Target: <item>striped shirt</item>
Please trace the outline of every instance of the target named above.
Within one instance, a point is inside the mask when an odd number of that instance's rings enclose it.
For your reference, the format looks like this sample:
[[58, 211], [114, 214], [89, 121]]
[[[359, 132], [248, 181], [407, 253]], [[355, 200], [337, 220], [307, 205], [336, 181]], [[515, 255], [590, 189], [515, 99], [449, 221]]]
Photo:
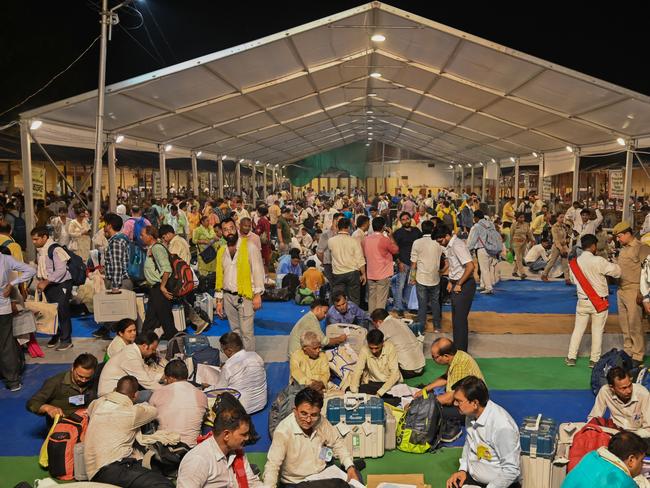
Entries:
[[447, 378], [446, 391], [451, 392], [454, 385], [459, 381], [468, 376], [474, 376], [484, 380], [482, 373], [477, 363], [470, 355], [463, 351], [459, 350], [455, 355], [449, 366], [447, 373]]

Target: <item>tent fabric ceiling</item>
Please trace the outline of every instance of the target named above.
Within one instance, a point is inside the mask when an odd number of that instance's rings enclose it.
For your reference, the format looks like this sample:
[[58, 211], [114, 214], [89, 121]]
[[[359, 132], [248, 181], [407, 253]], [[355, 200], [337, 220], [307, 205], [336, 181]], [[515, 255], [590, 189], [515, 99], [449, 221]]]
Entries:
[[[107, 87], [105, 129], [109, 133], [126, 135], [127, 140], [170, 145], [180, 151], [200, 151], [213, 157], [226, 154], [253, 161], [286, 164], [366, 138], [371, 131], [374, 140], [419, 152], [433, 159], [476, 162], [528, 156], [533, 152], [563, 151], [565, 147], [609, 143], [620, 137], [632, 139], [650, 135], [650, 97], [646, 96], [524, 54], [376, 1], [263, 39], [189, 61]], [[21, 114], [21, 119], [42, 119], [46, 125], [94, 131], [98, 91], [94, 91]], [[386, 36], [385, 42], [372, 42], [370, 36], [377, 32]], [[370, 131], [367, 110], [375, 112]], [[373, 71], [382, 74], [378, 79], [370, 76]]]

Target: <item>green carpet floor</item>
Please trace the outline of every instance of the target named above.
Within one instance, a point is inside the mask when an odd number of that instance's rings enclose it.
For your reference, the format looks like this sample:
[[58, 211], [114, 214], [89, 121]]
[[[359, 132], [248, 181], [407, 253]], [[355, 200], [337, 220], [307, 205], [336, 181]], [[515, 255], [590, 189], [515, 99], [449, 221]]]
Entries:
[[[489, 388], [499, 390], [565, 390], [590, 389], [591, 371], [588, 367], [588, 361], [579, 361], [577, 367], [567, 367], [564, 363], [564, 358], [483, 358], [477, 360]], [[427, 359], [424, 375], [406, 381], [410, 386], [415, 386], [421, 383], [429, 383], [439, 376], [445, 371], [445, 367], [437, 364], [432, 360]]]
[[[410, 454], [397, 451], [388, 451], [382, 458], [374, 459], [366, 459], [367, 468], [364, 472], [364, 476], [368, 474], [401, 474], [424, 473], [426, 482], [434, 488], [443, 487], [449, 475], [457, 469], [462, 448], [444, 448], [432, 454]], [[11, 488], [23, 480], [32, 484], [34, 480], [48, 477], [48, 472], [40, 468], [38, 464], [38, 456], [30, 457], [0, 457], [0, 488]], [[266, 459], [266, 453], [248, 453], [249, 461], [263, 469]]]

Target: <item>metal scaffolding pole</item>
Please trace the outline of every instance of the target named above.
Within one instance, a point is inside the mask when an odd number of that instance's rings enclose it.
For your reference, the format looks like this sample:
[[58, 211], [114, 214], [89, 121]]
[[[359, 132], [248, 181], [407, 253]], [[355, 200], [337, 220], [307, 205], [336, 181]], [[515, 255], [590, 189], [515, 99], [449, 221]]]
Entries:
[[464, 166], [461, 165], [460, 167], [461, 173], [461, 186], [459, 194], [462, 195], [464, 192], [465, 194], [465, 171]]
[[[539, 167], [538, 188], [538, 194], [541, 200], [543, 194], [544, 162], [544, 154], [542, 154], [540, 158]], [[550, 202], [545, 202], [548, 203]]]
[[624, 189], [623, 208], [622, 219], [630, 222], [630, 206], [629, 202], [631, 194], [632, 184], [634, 149], [634, 142], [629, 140], [627, 144]]
[[485, 202], [486, 200], [486, 188], [487, 170], [487, 166], [485, 165], [484, 164], [482, 173], [481, 190], [481, 202]]
[[519, 204], [519, 181], [520, 163], [520, 159], [516, 158], [515, 162], [514, 181], [514, 188], [515, 204], [515, 208], [518, 208]]
[[192, 151], [191, 155], [192, 177], [192, 187], [194, 195], [198, 198], [200, 194], [198, 175], [198, 168], [197, 157], [196, 152]]
[[495, 215], [499, 217], [500, 203], [500, 187], [501, 169], [500, 162], [496, 162], [496, 174], [495, 197]]
[[163, 145], [159, 145], [159, 161], [160, 183], [160, 198], [167, 198], [167, 180], [166, 157], [164, 147]]
[[580, 158], [579, 154], [580, 154], [579, 148], [576, 148], [574, 152], [574, 166], [572, 184], [572, 201], [578, 201], [579, 193], [579, 170]]
[[[224, 195], [224, 174], [223, 161], [220, 157], [217, 162], [217, 179], [218, 197], [223, 199]], [[209, 189], [212, 191], [212, 188]]]
[[238, 161], [236, 161], [235, 166], [235, 191], [238, 196], [241, 196], [242, 183], [241, 178], [241, 163]]
[[[35, 221], [33, 187], [32, 182], [31, 138], [29, 131], [30, 121], [22, 120], [20, 122], [21, 146], [22, 168], [25, 219], [26, 225], [26, 232], [30, 232], [32, 226]], [[27, 262], [35, 260], [35, 249], [33, 243], [27, 234], [26, 241]]]
[[116, 169], [116, 148], [114, 142], [110, 142], [108, 145], [108, 175], [109, 197], [109, 212], [116, 212], [117, 202], [117, 192]]
[[277, 182], [276, 171], [275, 167], [273, 168], [272, 169], [272, 189], [273, 193], [276, 193], [277, 191]]
[[267, 185], [267, 166], [265, 165], [263, 166], [262, 177], [263, 184], [262, 187], [262, 196], [265, 203], [268, 196]]
[[475, 168], [473, 164], [471, 167], [471, 175], [470, 180], [471, 178], [470, 185], [470, 195], [473, 191], [474, 193], [475, 175]]

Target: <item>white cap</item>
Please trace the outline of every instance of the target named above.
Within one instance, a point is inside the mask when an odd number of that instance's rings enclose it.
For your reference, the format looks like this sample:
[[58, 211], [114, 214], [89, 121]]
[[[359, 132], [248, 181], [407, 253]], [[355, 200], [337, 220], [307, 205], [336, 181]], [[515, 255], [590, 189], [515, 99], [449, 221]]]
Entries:
[[118, 215], [126, 215], [126, 207], [122, 204], [121, 204], [117, 206], [116, 211]]

